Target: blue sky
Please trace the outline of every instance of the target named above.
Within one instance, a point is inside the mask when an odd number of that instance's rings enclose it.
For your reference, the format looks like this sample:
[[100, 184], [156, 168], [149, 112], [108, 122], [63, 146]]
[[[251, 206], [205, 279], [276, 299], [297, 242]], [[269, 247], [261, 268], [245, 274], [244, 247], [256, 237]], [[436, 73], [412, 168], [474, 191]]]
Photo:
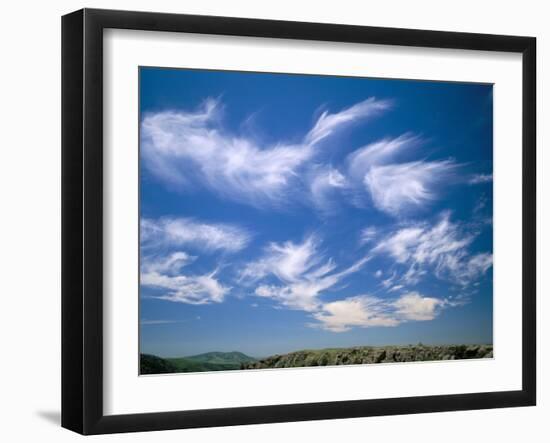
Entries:
[[141, 351], [162, 356], [182, 356], [211, 351], [239, 351], [258, 357], [310, 348], [417, 343], [492, 343], [492, 86], [479, 84], [150, 68], [140, 67], [140, 339]]

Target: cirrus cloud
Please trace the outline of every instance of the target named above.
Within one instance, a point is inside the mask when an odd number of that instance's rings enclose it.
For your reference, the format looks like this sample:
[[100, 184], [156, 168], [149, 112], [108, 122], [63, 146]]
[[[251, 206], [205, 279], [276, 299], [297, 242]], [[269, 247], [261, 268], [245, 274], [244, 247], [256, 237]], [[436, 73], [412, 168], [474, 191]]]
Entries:
[[468, 179], [468, 183], [472, 185], [485, 183], [489, 183], [493, 181], [493, 174], [474, 174]]
[[342, 190], [348, 187], [348, 182], [346, 178], [338, 169], [329, 166], [327, 167], [318, 167], [313, 170], [309, 178], [309, 185], [311, 197], [314, 206], [326, 213], [331, 213], [334, 209], [334, 196], [335, 192]]
[[286, 242], [282, 244], [273, 243], [269, 245], [264, 254], [259, 260], [249, 263], [243, 270], [240, 277], [241, 281], [254, 283], [271, 276], [276, 278], [277, 283], [262, 283], [254, 291], [255, 296], [273, 299], [280, 305], [288, 308], [312, 312], [317, 310], [321, 303], [319, 298], [322, 293], [338, 284], [345, 277], [359, 271], [370, 259], [369, 255], [356, 261], [350, 266], [336, 272], [337, 265], [331, 258], [327, 259], [323, 253], [319, 251], [320, 241], [314, 236], [309, 236], [301, 243]]
[[195, 259], [184, 252], [179, 251], [163, 256], [157, 256], [153, 257], [147, 256], [142, 257], [140, 277], [140, 285], [162, 291], [161, 295], [152, 296], [152, 298], [174, 302], [199, 305], [223, 302], [225, 297], [231, 288], [223, 285], [216, 279], [217, 269], [207, 274], [193, 275], [185, 275], [181, 270]]
[[358, 103], [337, 113], [330, 113], [326, 111], [323, 112], [305, 138], [305, 142], [309, 144], [315, 144], [328, 137], [338, 130], [360, 119], [377, 115], [391, 108], [393, 104], [390, 100], [380, 100], [373, 97]]
[[258, 207], [269, 206], [281, 206], [288, 203], [289, 190], [301, 185], [299, 174], [311, 159], [319, 153], [318, 144], [353, 122], [379, 114], [391, 106], [387, 101], [370, 98], [335, 113], [324, 112], [300, 142], [294, 143], [283, 141], [267, 145], [241, 134], [233, 134], [225, 130], [222, 125], [221, 102], [208, 98], [197, 111], [164, 111], [145, 115], [141, 123], [141, 154], [145, 165], [152, 174], [164, 183], [183, 189], [196, 185], [206, 188], [223, 197]]
[[251, 235], [247, 230], [235, 225], [224, 223], [210, 223], [184, 217], [175, 218], [171, 217], [163, 217], [159, 219], [142, 218], [140, 224], [140, 232], [142, 245], [146, 248], [149, 244], [156, 247], [166, 245], [173, 247], [184, 245], [189, 245], [204, 251], [214, 251], [218, 250], [230, 252], [236, 252], [245, 248], [251, 240]]
[[380, 210], [394, 216], [398, 216], [411, 210], [421, 207], [434, 200], [437, 195], [436, 189], [449, 175], [457, 166], [451, 161], [435, 161], [429, 162], [419, 161], [395, 164], [372, 167], [364, 178], [364, 183], [371, 195], [374, 205]]
[[385, 138], [358, 149], [350, 154], [347, 159], [349, 175], [360, 189], [368, 192], [374, 205], [377, 209], [390, 215], [398, 217], [425, 206], [437, 198], [439, 189], [456, 170], [458, 166], [453, 160], [442, 160], [434, 161], [420, 160], [403, 162], [398, 161], [403, 155], [412, 153], [422, 142], [421, 137], [407, 133], [395, 138]]
[[165, 294], [153, 297], [162, 300], [182, 303], [199, 305], [223, 302], [225, 297], [231, 288], [223, 285], [215, 278], [217, 270], [208, 274], [188, 276], [184, 275], [170, 276], [156, 272], [144, 273], [141, 276], [141, 284], [148, 287], [157, 288], [166, 290]]
[[398, 281], [408, 284], [415, 284], [431, 270], [437, 278], [448, 280], [463, 286], [469, 285], [485, 274], [492, 265], [492, 254], [487, 252], [471, 253], [469, 248], [477, 236], [477, 232], [465, 232], [461, 224], [452, 222], [450, 218], [451, 214], [447, 211], [441, 214], [438, 221], [432, 225], [428, 223], [419, 223], [399, 228], [384, 238], [373, 248], [373, 252], [387, 254], [399, 265], [403, 266], [407, 270], [399, 280], [393, 275], [390, 284]]

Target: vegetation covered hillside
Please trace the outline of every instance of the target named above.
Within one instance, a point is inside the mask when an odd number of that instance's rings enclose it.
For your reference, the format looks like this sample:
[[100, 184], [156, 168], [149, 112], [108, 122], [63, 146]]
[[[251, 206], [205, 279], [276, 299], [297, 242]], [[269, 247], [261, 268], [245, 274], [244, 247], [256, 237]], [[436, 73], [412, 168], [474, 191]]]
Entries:
[[407, 346], [390, 346], [374, 347], [370, 346], [346, 348], [341, 348], [314, 350], [306, 350], [268, 357], [255, 362], [241, 365], [241, 369], [285, 368], [315, 366], [325, 366], [361, 364], [448, 360], [487, 358], [493, 358], [493, 345], [453, 345], [427, 346], [420, 344]]
[[176, 358], [161, 358], [156, 356], [145, 354], [141, 354], [140, 365], [140, 374], [146, 374], [176, 373], [191, 372], [218, 371], [223, 370], [231, 370], [240, 369], [243, 364], [249, 364], [255, 362], [255, 359], [239, 352], [212, 352], [191, 356]]
[[140, 354], [140, 374], [151, 374], [172, 373], [177, 372], [177, 367], [167, 360], [153, 355], [145, 354]]

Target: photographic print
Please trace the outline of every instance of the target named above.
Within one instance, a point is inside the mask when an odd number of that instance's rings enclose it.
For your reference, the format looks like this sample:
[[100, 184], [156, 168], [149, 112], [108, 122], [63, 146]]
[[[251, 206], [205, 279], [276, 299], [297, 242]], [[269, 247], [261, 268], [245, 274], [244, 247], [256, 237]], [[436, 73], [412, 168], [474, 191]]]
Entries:
[[493, 88], [492, 84], [314, 75], [139, 67], [139, 97], [140, 289], [139, 300], [140, 375], [156, 374], [330, 366], [493, 358]]

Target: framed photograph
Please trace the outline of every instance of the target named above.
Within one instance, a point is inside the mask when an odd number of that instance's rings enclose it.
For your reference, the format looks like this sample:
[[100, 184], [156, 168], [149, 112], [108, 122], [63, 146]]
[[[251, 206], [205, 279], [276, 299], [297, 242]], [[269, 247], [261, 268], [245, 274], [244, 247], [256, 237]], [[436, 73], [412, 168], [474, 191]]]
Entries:
[[83, 9], [62, 19], [62, 254], [62, 426], [83, 434], [93, 434], [536, 405], [536, 240], [535, 75], [535, 38], [233, 18]]

